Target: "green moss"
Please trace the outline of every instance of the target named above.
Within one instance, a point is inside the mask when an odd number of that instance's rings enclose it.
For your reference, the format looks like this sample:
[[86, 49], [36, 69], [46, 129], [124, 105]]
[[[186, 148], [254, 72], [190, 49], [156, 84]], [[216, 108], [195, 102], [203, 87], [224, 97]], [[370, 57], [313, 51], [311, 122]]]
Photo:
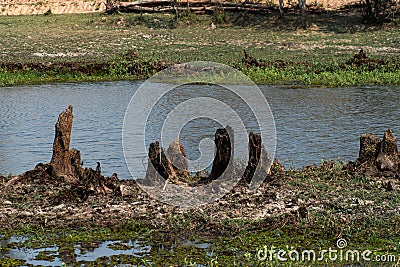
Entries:
[[4, 267], [21, 266], [24, 264], [24, 261], [15, 259], [5, 258], [0, 258], [0, 266]]

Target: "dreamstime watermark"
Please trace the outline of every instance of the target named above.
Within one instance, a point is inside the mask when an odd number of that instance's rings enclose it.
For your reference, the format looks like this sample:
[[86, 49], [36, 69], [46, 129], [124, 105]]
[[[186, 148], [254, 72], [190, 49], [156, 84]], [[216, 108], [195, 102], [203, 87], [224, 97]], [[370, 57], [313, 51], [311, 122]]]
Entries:
[[262, 249], [258, 250], [257, 255], [258, 260], [261, 261], [296, 262], [391, 262], [395, 262], [398, 260], [398, 256], [391, 254], [377, 254], [370, 250], [345, 249], [349, 245], [346, 239], [341, 238], [337, 240], [335, 248], [330, 247], [327, 249], [322, 249], [318, 250], [308, 249], [299, 250], [286, 246], [286, 249], [278, 248], [273, 246], [271, 247], [266, 246]]
[[[249, 132], [259, 133], [268, 156], [262, 154], [259, 161], [268, 166], [256, 169], [249, 185], [250, 190], [254, 190], [262, 183], [265, 178], [274, 158], [276, 143], [276, 131], [272, 112], [264, 95], [254, 82], [241, 72], [229, 66], [217, 63], [200, 61], [175, 65], [161, 71], [144, 82], [135, 92], [126, 110], [122, 134], [122, 139], [124, 154], [128, 168], [133, 178], [137, 179], [138, 184], [149, 194], [160, 201], [177, 206], [192, 207], [212, 202], [229, 192], [238, 182], [242, 174], [230, 175], [228, 168], [217, 177], [213, 177], [212, 182], [193, 186], [187, 186], [176, 183], [169, 183], [169, 179], [155, 167], [157, 172], [156, 177], [147, 177], [155, 173], [142, 168], [148, 161], [148, 156], [150, 144], [155, 141], [159, 142], [154, 150], [163, 154], [157, 158], [160, 162], [165, 155], [173, 165], [177, 173], [184, 171], [191, 173], [205, 173], [213, 165], [215, 147], [212, 133], [207, 136], [197, 135], [205, 129], [199, 129], [205, 120], [216, 126], [214, 131], [229, 126], [232, 132], [228, 132], [233, 156], [230, 161], [234, 160], [235, 156], [247, 162], [248, 154]], [[182, 144], [188, 139], [198, 144], [191, 144], [190, 149], [198, 151], [197, 155], [179, 155], [186, 158], [187, 166], [174, 162], [174, 158], [169, 157], [168, 147], [177, 137]]]

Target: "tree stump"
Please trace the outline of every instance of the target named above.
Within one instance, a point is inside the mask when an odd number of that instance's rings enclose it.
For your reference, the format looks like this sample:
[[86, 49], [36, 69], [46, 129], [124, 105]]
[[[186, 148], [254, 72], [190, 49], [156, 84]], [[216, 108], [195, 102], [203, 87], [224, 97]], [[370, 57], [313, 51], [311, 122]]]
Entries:
[[179, 138], [176, 138], [169, 146], [167, 150], [167, 154], [168, 158], [172, 164], [174, 170], [179, 178], [187, 178], [189, 177], [188, 166], [188, 162], [186, 158], [186, 154], [183, 145], [180, 143]]
[[148, 158], [148, 165], [144, 182], [147, 185], [152, 186], [156, 184], [160, 184], [162, 181], [162, 179], [167, 180], [173, 180], [176, 176], [175, 171], [171, 163], [165, 155], [165, 151], [162, 147], [161, 149], [158, 141], [156, 141], [151, 143], [149, 147]]
[[[256, 134], [250, 131], [249, 138], [249, 142], [248, 146], [249, 152], [249, 158], [247, 166], [243, 175], [242, 179], [248, 184], [252, 181], [253, 177], [257, 180], [258, 181], [264, 180], [269, 172], [269, 166], [268, 155], [266, 150], [262, 143], [262, 139], [260, 134]], [[255, 173], [258, 177], [254, 177]]]
[[400, 170], [400, 157], [397, 146], [396, 139], [393, 135], [392, 131], [389, 128], [385, 133], [382, 141], [371, 133], [367, 134], [363, 134], [360, 138], [360, 145], [359, 156], [354, 164], [350, 164], [349, 169], [353, 168], [358, 173], [362, 173], [366, 175], [374, 175], [382, 173], [390, 175], [393, 174], [397, 174]]
[[224, 174], [231, 173], [233, 170], [233, 166], [234, 146], [233, 148], [234, 140], [234, 135], [233, 130], [229, 125], [225, 128], [217, 129], [214, 142], [215, 142], [216, 149], [214, 158], [211, 172], [208, 178], [207, 177], [207, 182], [211, 182], [211, 181], [219, 178]]
[[376, 158], [376, 164], [379, 171], [385, 171], [398, 172], [399, 170], [400, 158], [396, 141], [396, 139], [393, 135], [392, 131], [389, 128], [384, 134], [383, 140], [381, 142], [379, 146], [378, 154]]
[[[73, 108], [71, 105], [59, 115], [55, 128], [55, 136], [53, 146], [53, 155], [50, 163], [46, 164], [38, 163], [34, 169], [17, 176], [8, 182], [8, 186], [14, 185], [18, 183], [27, 183], [31, 182], [48, 183], [59, 185], [69, 185], [64, 187], [63, 194], [60, 194], [57, 201], [68, 200], [76, 200], [77, 195], [83, 201], [92, 194], [104, 193], [120, 193], [117, 174], [114, 173], [111, 177], [104, 177], [100, 171], [96, 171], [91, 168], [82, 168], [81, 164], [82, 160], [79, 150], [70, 149], [70, 142], [73, 119]], [[64, 178], [62, 179], [54, 179], [56, 178]]]
[[55, 136], [53, 146], [53, 151], [52, 158], [50, 164], [52, 168], [54, 176], [69, 178], [80, 177], [82, 173], [81, 161], [82, 162], [80, 151], [74, 149], [70, 149], [70, 142], [73, 119], [73, 108], [71, 104], [70, 106], [59, 115], [57, 123], [55, 125]]
[[373, 160], [376, 158], [379, 144], [380, 143], [380, 139], [374, 135], [370, 133], [366, 134], [363, 134], [360, 138], [360, 143], [359, 156], [357, 160], [358, 160], [359, 164], [361, 164], [368, 161]]

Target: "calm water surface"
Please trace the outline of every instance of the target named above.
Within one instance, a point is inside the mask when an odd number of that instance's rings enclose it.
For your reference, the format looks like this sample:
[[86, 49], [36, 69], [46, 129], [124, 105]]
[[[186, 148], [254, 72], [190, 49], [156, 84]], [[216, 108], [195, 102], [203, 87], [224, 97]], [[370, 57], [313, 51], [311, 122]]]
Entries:
[[[70, 104], [74, 105], [74, 119], [71, 146], [81, 151], [85, 166], [96, 167], [95, 161], [101, 161], [104, 175], [110, 175], [115, 171], [120, 177], [127, 178], [131, 177], [125, 162], [121, 139], [124, 114], [131, 98], [141, 82], [124, 82], [88, 83], [72, 83], [0, 88], [0, 174], [18, 174], [33, 168], [39, 162], [50, 162], [54, 135], [54, 125], [60, 112]], [[341, 88], [329, 89], [325, 88], [301, 89], [259, 86], [268, 101], [274, 115], [277, 133], [277, 146], [276, 157], [282, 161], [286, 167], [299, 167], [320, 162], [323, 159], [341, 159], [345, 161], [355, 159], [358, 153], [358, 139], [361, 134], [371, 132], [380, 136], [388, 128], [392, 128], [396, 136], [400, 136], [400, 88], [388, 87]], [[249, 123], [248, 129], [252, 129], [252, 116], [245, 107], [240, 106], [240, 100], [213, 86], [191, 85], [181, 88], [179, 92], [165, 97], [159, 104], [160, 108], [155, 109], [152, 116], [147, 143], [157, 138], [160, 126], [166, 115], [164, 111], [183, 101], [193, 97], [208, 96], [220, 99], [229, 99], [242, 118]], [[184, 145], [189, 158], [194, 159], [199, 156], [199, 142], [207, 137], [213, 139], [214, 132], [220, 125], [213, 121], [205, 119], [199, 119], [191, 122], [182, 129], [180, 138]], [[144, 174], [144, 161], [134, 172], [135, 179]], [[193, 110], [203, 108], [194, 106]]]

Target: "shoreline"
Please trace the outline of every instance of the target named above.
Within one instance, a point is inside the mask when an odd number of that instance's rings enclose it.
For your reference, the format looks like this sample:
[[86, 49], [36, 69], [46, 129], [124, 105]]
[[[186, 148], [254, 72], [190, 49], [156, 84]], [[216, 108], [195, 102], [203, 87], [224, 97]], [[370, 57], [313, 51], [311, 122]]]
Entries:
[[[0, 64], [0, 88], [5, 87], [25, 85], [33, 85], [50, 83], [71, 82], [102, 82], [132, 80], [146, 80], [159, 71], [173, 65], [173, 63], [155, 61], [133, 62], [127, 62], [118, 63], [108, 63], [68, 62], [51, 64], [42, 62], [30, 64], [14, 63]], [[334, 87], [369, 86], [400, 86], [400, 64], [390, 61], [371, 67], [368, 63], [362, 63], [358, 66], [348, 64], [346, 61], [339, 69], [331, 71], [322, 71], [314, 68], [311, 72], [306, 72], [295, 74], [299, 69], [310, 68], [310, 66], [295, 66], [275, 67], [276, 63], [272, 62], [264, 67], [252, 66], [246, 67], [241, 64], [233, 67], [241, 71], [258, 85], [275, 85], [290, 86], [313, 87]], [[325, 66], [325, 68], [336, 68], [332, 66]], [[369, 70], [364, 69], [368, 64]], [[120, 72], [115, 75], [115, 71]]]

